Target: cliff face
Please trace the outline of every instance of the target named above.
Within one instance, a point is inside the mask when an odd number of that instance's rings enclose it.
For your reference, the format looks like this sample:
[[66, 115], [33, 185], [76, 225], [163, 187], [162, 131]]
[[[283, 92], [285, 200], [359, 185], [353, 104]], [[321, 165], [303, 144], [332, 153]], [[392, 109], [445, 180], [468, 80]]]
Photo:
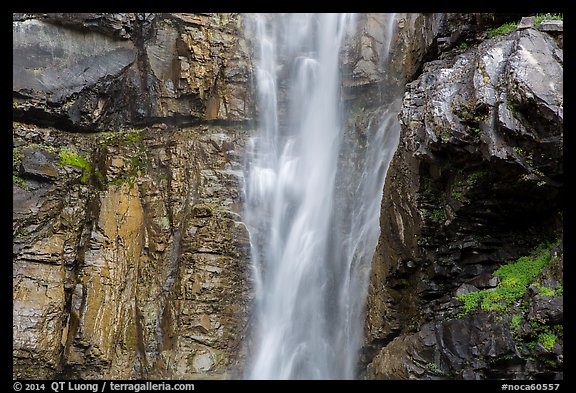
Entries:
[[240, 36], [239, 15], [123, 14], [52, 14], [48, 15], [14, 15], [14, 65], [13, 190], [14, 376], [21, 378], [174, 378], [223, 377], [239, 358], [238, 348], [245, 334], [250, 300], [248, 235], [240, 219], [241, 157], [253, 109], [248, 92], [248, 54]]
[[[400, 116], [402, 129], [400, 144], [387, 175], [381, 215], [382, 234], [373, 266], [367, 310], [365, 356], [366, 378], [405, 379], [562, 378], [562, 299], [563, 71], [561, 37], [538, 31], [528, 24], [525, 28], [488, 40], [480, 29], [465, 39], [448, 35], [437, 40], [446, 44], [438, 59], [425, 63], [422, 74], [407, 85]], [[537, 252], [531, 250], [540, 244], [544, 244]]]
[[[244, 359], [252, 292], [248, 235], [241, 219], [243, 152], [258, 110], [251, 85], [252, 55], [239, 14], [13, 14], [13, 365], [15, 378], [157, 378], [178, 379], [239, 377]], [[397, 16], [396, 39], [389, 47], [384, 37], [389, 25], [385, 14], [359, 14], [357, 34], [347, 42], [343, 55], [344, 93], [349, 104], [346, 137], [350, 143], [372, 124], [382, 120], [383, 106], [399, 96], [409, 80], [401, 107], [398, 101], [402, 128], [400, 144], [388, 173], [382, 206], [382, 235], [374, 261], [368, 305], [363, 362], [367, 378], [472, 378], [506, 376], [557, 376], [561, 363], [562, 249], [557, 246], [551, 250], [553, 262], [534, 280], [524, 296], [502, 313], [473, 310], [462, 316], [462, 303], [453, 296], [499, 285], [493, 271], [506, 261], [526, 254], [539, 243], [561, 238], [562, 154], [562, 48], [547, 34], [529, 29], [491, 40], [480, 40], [485, 27], [505, 21], [497, 15], [411, 14]], [[393, 73], [386, 73], [384, 65], [390, 47]], [[545, 334], [556, 336], [554, 342], [541, 343]], [[471, 45], [465, 51], [454, 46], [465, 41]]]

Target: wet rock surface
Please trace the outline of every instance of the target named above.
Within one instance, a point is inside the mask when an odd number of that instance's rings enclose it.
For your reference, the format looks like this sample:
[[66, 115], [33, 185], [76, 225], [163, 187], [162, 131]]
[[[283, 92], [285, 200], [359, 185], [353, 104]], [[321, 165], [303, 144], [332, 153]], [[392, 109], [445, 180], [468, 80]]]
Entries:
[[[550, 289], [542, 298], [529, 288], [522, 300], [499, 312], [478, 310], [461, 315], [462, 303], [454, 297], [483, 289], [494, 290], [500, 279], [492, 274], [498, 267], [528, 253], [536, 244], [562, 239], [563, 151], [563, 73], [562, 50], [552, 37], [530, 27], [491, 39], [478, 39], [478, 44], [441, 51], [439, 58], [425, 63], [422, 74], [407, 85], [400, 116], [402, 128], [400, 144], [387, 175], [382, 208], [380, 241], [373, 265], [365, 328], [366, 338], [363, 355], [366, 378], [391, 379], [555, 379], [562, 378], [562, 294]], [[561, 256], [537, 277], [546, 288], [555, 288], [563, 266]]]

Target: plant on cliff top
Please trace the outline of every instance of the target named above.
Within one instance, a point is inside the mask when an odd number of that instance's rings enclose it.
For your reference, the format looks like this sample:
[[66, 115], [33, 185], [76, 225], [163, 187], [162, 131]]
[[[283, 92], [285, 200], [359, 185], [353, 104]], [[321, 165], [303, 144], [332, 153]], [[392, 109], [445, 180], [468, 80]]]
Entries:
[[547, 20], [563, 20], [563, 14], [553, 14], [548, 13], [544, 14], [538, 14], [535, 16], [534, 25], [535, 28], [539, 28], [540, 25], [542, 21]]
[[490, 39], [499, 36], [508, 34], [514, 31], [517, 27], [518, 23], [516, 22], [509, 22], [495, 28], [491, 29], [487, 31], [487, 37]]
[[504, 311], [514, 302], [520, 299], [523, 295], [532, 281], [552, 260], [549, 248], [558, 245], [558, 242], [550, 245], [542, 245], [538, 247], [528, 256], [524, 256], [519, 258], [514, 262], [502, 266], [494, 272], [494, 276], [501, 277], [501, 282], [493, 289], [466, 293], [455, 298], [463, 302], [462, 313], [458, 316], [463, 316], [471, 311], [476, 310], [479, 305], [481, 309], [487, 311]]

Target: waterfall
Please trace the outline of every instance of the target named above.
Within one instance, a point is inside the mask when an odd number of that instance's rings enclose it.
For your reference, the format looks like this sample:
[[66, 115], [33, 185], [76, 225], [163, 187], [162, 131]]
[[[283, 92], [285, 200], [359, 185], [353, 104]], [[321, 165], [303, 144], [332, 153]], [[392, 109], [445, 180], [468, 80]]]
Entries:
[[340, 52], [346, 35], [354, 30], [355, 16], [351, 14], [257, 14], [247, 16], [250, 33], [254, 38], [255, 80], [259, 112], [257, 133], [248, 142], [245, 172], [245, 221], [250, 234], [255, 295], [250, 353], [244, 377], [254, 379], [354, 379], [363, 325], [362, 320], [371, 261], [379, 235], [380, 205], [385, 174], [398, 142], [397, 104], [373, 113], [361, 138], [353, 138], [345, 132], [345, 109], [341, 95]]

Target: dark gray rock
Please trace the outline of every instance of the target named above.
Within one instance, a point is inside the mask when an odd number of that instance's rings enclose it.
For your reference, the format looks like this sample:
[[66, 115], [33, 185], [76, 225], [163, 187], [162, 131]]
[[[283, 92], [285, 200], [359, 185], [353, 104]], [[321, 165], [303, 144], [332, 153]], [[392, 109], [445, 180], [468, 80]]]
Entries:
[[547, 296], [535, 295], [529, 313], [529, 318], [539, 321], [542, 323], [558, 324], [563, 322], [563, 296]]
[[37, 177], [48, 180], [53, 179], [58, 176], [58, 169], [57, 164], [59, 160], [57, 155], [38, 148], [29, 148], [22, 151], [23, 155], [20, 166], [20, 170], [21, 176], [33, 177]]
[[534, 25], [535, 17], [533, 16], [529, 17], [522, 17], [522, 18], [518, 24], [517, 29], [520, 30], [529, 29], [534, 28]]
[[[562, 224], [558, 217], [562, 210], [563, 162], [563, 51], [551, 37], [533, 28], [526, 28], [458, 50], [444, 52], [439, 58], [425, 63], [421, 75], [407, 85], [399, 118], [402, 126], [399, 147], [387, 174], [382, 205], [381, 236], [374, 260], [367, 309], [365, 350], [367, 354], [366, 378], [435, 379], [447, 378], [466, 379], [511, 379], [558, 378], [562, 361], [549, 351], [531, 352], [544, 327], [529, 322], [544, 324], [551, 332], [563, 317], [560, 301], [527, 292], [522, 301], [529, 306], [529, 314], [512, 307], [501, 315], [476, 310], [459, 319], [461, 310], [452, 297], [475, 288], [489, 289], [497, 286], [500, 280], [492, 274], [502, 264], [527, 254], [539, 243], [562, 237]], [[561, 258], [537, 281], [541, 283], [562, 276]], [[472, 26], [461, 30], [469, 43], [480, 39]], [[513, 333], [511, 323], [514, 312], [524, 319]], [[412, 284], [406, 287], [388, 285], [401, 279]], [[417, 268], [409, 270], [401, 261], [412, 260]], [[560, 339], [551, 351], [563, 352]], [[532, 345], [524, 349], [522, 340], [515, 340], [515, 334]]]
[[49, 22], [83, 30], [87, 30], [96, 31], [116, 38], [129, 39], [134, 28], [134, 24], [138, 15], [131, 13], [49, 13], [44, 15], [44, 19]]
[[563, 21], [561, 20], [545, 20], [540, 23], [540, 24], [538, 28], [540, 31], [548, 33], [554, 33], [554, 34], [563, 32]]
[[132, 43], [128, 41], [119, 42], [98, 33], [84, 33], [54, 25], [41, 20], [32, 19], [21, 22], [14, 22], [13, 31], [13, 91], [23, 94], [30, 98], [43, 99], [50, 103], [58, 103], [87, 87], [92, 86], [104, 77], [114, 77], [135, 60], [136, 52]]
[[154, 123], [161, 118], [170, 118], [172, 122], [188, 123], [196, 119], [244, 121], [251, 118], [254, 109], [249, 92], [249, 73], [251, 65], [247, 46], [240, 32], [240, 14], [158, 14], [54, 13], [50, 14], [15, 14], [13, 20], [13, 103], [15, 120], [21, 120], [31, 116], [43, 125], [84, 132], [119, 130]]
[[468, 284], [464, 283], [465, 284], [460, 285], [456, 291], [455, 294], [455, 296], [460, 296], [470, 292], [475, 292], [479, 291], [479, 289], [473, 285]]

